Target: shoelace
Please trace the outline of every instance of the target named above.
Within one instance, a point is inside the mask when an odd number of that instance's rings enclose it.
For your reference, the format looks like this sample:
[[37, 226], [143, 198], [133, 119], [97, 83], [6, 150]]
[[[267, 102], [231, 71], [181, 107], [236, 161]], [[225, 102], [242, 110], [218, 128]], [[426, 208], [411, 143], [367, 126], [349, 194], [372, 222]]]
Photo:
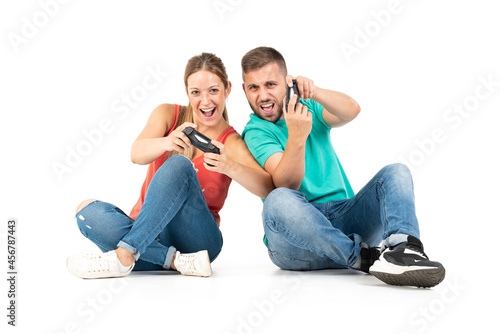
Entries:
[[105, 254], [97, 255], [89, 254], [87, 255], [88, 261], [88, 266], [89, 272], [106, 272], [111, 270], [111, 260], [112, 260], [109, 255], [110, 254]]
[[183, 273], [188, 274], [198, 274], [198, 271], [195, 266], [194, 263], [196, 256], [192, 255], [180, 255], [176, 260], [180, 262], [176, 265], [177, 269]]

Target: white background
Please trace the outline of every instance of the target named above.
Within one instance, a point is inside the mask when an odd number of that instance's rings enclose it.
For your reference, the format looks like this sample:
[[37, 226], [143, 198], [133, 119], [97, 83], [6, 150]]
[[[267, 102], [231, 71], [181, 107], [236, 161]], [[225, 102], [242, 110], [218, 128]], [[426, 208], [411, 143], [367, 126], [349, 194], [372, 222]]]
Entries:
[[[180, 1], [32, 1], [4, 2], [0, 5], [1, 38], [0, 86], [1, 134], [0, 267], [7, 273], [6, 228], [8, 218], [17, 218], [18, 293], [17, 328], [7, 326], [7, 281], [0, 283], [2, 331], [29, 333], [90, 333], [146, 331], [199, 333], [371, 332], [399, 333], [482, 332], [494, 326], [497, 313], [485, 301], [500, 298], [496, 280], [498, 224], [498, 129], [500, 98], [500, 57], [498, 12], [491, 1], [264, 1], [260, 0]], [[407, 161], [413, 171], [421, 236], [429, 256], [445, 264], [448, 278], [439, 286], [429, 290], [386, 286], [373, 277], [348, 270], [295, 273], [278, 270], [270, 261], [262, 242], [261, 201], [234, 182], [221, 215], [224, 249], [213, 265], [214, 275], [208, 279], [190, 278], [171, 273], [133, 274], [122, 280], [81, 280], [68, 273], [64, 259], [71, 253], [97, 249], [78, 232], [73, 214], [77, 204], [88, 197], [108, 201], [129, 212], [138, 197], [147, 168], [130, 163], [130, 146], [158, 103], [187, 103], [183, 85], [183, 70], [189, 57], [204, 52], [213, 52], [223, 59], [234, 87], [228, 103], [231, 124], [241, 133], [250, 112], [241, 87], [240, 59], [246, 51], [261, 45], [276, 47], [285, 56], [290, 74], [311, 77], [317, 86], [345, 92], [361, 104], [362, 112], [350, 125], [332, 131], [332, 141], [356, 192], [381, 168], [389, 163]], [[150, 68], [162, 72], [161, 82], [128, 108], [128, 114], [114, 112], [126, 95], [138, 94]], [[68, 152], [79, 148], [86, 154], [58, 178], [53, 164], [67, 164]], [[112, 126], [90, 146], [85, 134], [96, 130], [104, 119]], [[347, 56], [341, 49], [348, 44], [357, 51]]]

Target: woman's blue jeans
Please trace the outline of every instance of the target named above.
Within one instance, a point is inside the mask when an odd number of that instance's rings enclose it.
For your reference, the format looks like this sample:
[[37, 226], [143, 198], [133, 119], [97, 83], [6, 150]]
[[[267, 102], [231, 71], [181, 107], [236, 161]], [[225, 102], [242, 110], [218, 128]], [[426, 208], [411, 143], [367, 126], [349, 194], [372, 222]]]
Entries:
[[114, 250], [118, 247], [122, 247], [132, 253], [137, 261], [134, 270], [149, 270], [170, 269], [170, 265], [175, 252], [190, 253], [207, 249], [211, 262], [217, 257], [221, 250], [223, 242], [222, 235], [214, 217], [207, 205], [194, 168], [190, 160], [180, 155], [175, 155], [168, 159], [157, 171], [151, 181], [142, 207], [138, 216], [135, 220], [127, 216], [122, 210], [111, 204], [99, 201], [92, 202], [78, 212], [76, 216], [79, 228], [83, 235], [92, 241], [104, 252]]
[[263, 220], [265, 233], [268, 240], [268, 249], [271, 260], [280, 268], [290, 270], [309, 270], [352, 267], [358, 259], [362, 243], [372, 246], [378, 246], [383, 241], [382, 247], [392, 246], [407, 241], [408, 234], [419, 238], [419, 229], [415, 211], [413, 184], [409, 169], [401, 164], [394, 164], [385, 167], [364, 187], [353, 198], [323, 203], [310, 203], [303, 193], [285, 188], [276, 188], [265, 200], [263, 212]]

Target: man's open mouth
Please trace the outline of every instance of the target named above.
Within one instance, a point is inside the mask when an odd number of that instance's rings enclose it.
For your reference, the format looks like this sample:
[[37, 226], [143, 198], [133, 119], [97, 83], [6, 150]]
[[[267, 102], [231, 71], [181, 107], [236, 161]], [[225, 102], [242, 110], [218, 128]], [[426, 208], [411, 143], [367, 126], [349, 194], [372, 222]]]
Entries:
[[273, 103], [265, 103], [260, 105], [261, 110], [265, 113], [263, 114], [269, 115], [273, 113], [274, 111], [275, 104]]

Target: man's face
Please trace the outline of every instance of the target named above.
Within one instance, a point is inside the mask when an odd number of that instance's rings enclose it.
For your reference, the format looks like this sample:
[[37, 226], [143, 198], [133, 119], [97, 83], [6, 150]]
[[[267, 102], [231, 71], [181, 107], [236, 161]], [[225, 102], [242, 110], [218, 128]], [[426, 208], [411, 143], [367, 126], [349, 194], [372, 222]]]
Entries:
[[246, 96], [251, 108], [256, 115], [262, 119], [273, 123], [277, 122], [283, 115], [283, 100], [286, 94], [286, 74], [277, 64], [273, 62], [259, 69], [245, 73], [243, 86]]

